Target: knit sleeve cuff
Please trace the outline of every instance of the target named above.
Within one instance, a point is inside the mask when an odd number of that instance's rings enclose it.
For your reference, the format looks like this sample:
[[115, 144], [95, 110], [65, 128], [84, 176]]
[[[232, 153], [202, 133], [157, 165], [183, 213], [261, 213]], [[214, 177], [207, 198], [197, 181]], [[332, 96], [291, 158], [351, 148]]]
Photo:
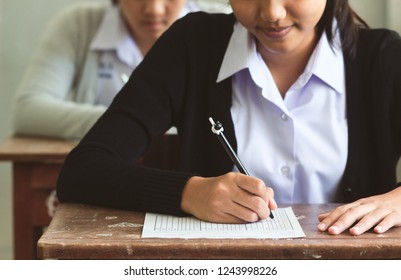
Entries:
[[182, 211], [181, 206], [182, 192], [187, 182], [194, 174], [168, 171], [159, 169], [147, 168], [143, 168], [141, 171], [141, 179], [136, 182], [137, 186], [134, 186], [125, 191], [120, 198], [128, 208], [141, 211], [174, 215], [179, 216], [189, 215]]

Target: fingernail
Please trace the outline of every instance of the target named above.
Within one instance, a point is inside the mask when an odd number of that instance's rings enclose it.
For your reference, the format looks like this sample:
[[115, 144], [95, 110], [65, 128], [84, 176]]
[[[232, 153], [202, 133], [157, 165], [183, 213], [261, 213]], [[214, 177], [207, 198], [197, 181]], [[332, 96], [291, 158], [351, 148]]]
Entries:
[[360, 233], [360, 228], [357, 226], [356, 226], [352, 228], [352, 233], [355, 235], [359, 235]]
[[318, 229], [322, 231], [325, 231], [326, 229], [326, 224], [324, 223], [319, 223], [318, 225]]
[[338, 228], [338, 227], [334, 225], [335, 226], [331, 226], [329, 229], [331, 234], [338, 234], [339, 229]]
[[383, 231], [383, 227], [382, 226], [379, 226], [375, 227], [375, 232], [380, 233], [384, 232]]

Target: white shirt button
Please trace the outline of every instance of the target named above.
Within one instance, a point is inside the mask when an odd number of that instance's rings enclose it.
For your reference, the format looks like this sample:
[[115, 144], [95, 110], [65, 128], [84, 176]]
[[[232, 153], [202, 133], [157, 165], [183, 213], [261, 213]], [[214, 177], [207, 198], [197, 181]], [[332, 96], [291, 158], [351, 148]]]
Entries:
[[289, 174], [290, 170], [291, 169], [287, 166], [283, 166], [281, 169], [281, 173], [286, 176]]
[[281, 119], [284, 121], [287, 121], [289, 117], [288, 116], [288, 115], [284, 113], [281, 115]]

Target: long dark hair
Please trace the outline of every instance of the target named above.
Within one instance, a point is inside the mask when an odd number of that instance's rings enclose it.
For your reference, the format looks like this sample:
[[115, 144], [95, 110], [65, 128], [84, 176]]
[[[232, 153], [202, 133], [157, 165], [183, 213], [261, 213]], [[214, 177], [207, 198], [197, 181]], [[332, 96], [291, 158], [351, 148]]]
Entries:
[[326, 32], [330, 44], [333, 44], [333, 19], [336, 18], [338, 24], [337, 29], [339, 30], [342, 43], [342, 47], [344, 52], [352, 57], [355, 53], [356, 44], [358, 37], [358, 29], [363, 28], [369, 28], [368, 24], [351, 8], [348, 0], [327, 0], [326, 7], [322, 17], [318, 24], [318, 30], [319, 34]]

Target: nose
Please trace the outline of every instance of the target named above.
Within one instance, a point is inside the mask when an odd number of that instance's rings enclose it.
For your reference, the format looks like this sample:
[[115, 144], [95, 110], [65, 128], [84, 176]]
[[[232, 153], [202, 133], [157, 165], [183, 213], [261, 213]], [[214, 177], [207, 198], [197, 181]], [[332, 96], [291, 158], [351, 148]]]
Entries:
[[165, 13], [165, 8], [166, 10], [165, 4], [165, 0], [146, 0], [146, 3], [144, 8], [144, 12], [145, 14], [156, 15], [160, 15]]
[[260, 12], [261, 19], [268, 22], [276, 22], [285, 18], [286, 16], [286, 9], [283, 0], [264, 0], [266, 1], [262, 1]]

